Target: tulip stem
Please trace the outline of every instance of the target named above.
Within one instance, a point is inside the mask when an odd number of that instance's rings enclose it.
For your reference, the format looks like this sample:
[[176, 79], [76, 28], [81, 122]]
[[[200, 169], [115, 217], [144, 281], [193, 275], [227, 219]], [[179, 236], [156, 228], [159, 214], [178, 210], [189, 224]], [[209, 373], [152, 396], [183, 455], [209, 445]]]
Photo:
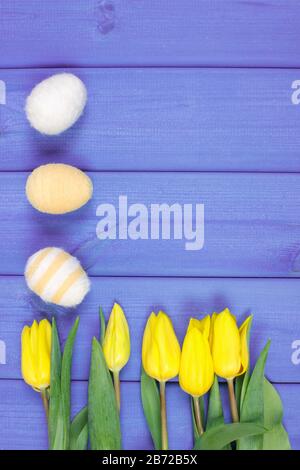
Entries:
[[197, 397], [193, 397], [194, 410], [196, 426], [198, 431], [199, 435], [201, 435], [205, 432], [204, 431], [202, 423], [200, 407], [199, 398]]
[[161, 416], [161, 422], [162, 442], [162, 450], [168, 450], [168, 436], [167, 425], [166, 404], [166, 397], [165, 382], [161, 381], [159, 384], [160, 388], [160, 396]]
[[238, 412], [236, 399], [234, 389], [234, 379], [227, 379], [229, 396], [230, 405], [232, 420], [235, 423], [239, 422], [239, 414]]
[[41, 395], [43, 404], [47, 419], [48, 421], [49, 413], [49, 402], [48, 398], [47, 389], [42, 389], [41, 391]]
[[115, 393], [118, 409], [119, 413], [120, 411], [120, 384], [119, 371], [114, 371], [116, 372], [113, 372], [114, 385]]

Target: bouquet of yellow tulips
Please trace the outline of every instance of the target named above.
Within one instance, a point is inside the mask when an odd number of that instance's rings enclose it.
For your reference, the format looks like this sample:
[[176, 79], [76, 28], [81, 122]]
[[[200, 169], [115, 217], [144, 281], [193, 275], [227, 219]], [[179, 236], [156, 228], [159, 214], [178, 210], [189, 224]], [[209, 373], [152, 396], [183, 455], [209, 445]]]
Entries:
[[121, 434], [119, 413], [120, 409], [120, 386], [119, 373], [129, 360], [130, 352], [130, 338], [128, 325], [123, 310], [118, 304], [114, 304], [107, 326], [101, 308], [100, 313], [101, 334], [100, 341], [94, 337], [92, 342], [92, 346], [87, 406], [80, 411], [71, 422], [70, 416], [71, 400], [71, 372], [73, 347], [79, 323], [79, 318], [77, 318], [69, 334], [62, 355], [55, 318], [51, 324], [45, 319], [38, 324], [35, 320], [31, 327], [25, 326], [22, 332], [22, 373], [25, 382], [41, 395], [48, 422], [49, 448], [53, 450], [84, 450], [88, 448], [88, 441], [92, 450], [112, 450], [121, 448]]
[[[199, 319], [191, 318], [181, 349], [170, 318], [162, 311], [150, 315], [145, 328], [142, 346], [141, 398], [145, 415], [155, 448], [165, 450], [169, 449], [166, 404], [166, 383], [178, 376], [181, 389], [191, 397], [192, 427], [194, 438], [194, 450], [243, 450], [290, 449], [289, 439], [282, 423], [282, 406], [280, 398], [272, 384], [265, 377], [264, 372], [269, 346], [269, 341], [260, 355], [251, 374], [250, 371], [249, 343], [252, 315], [238, 327], [236, 318], [226, 309], [221, 313]], [[62, 352], [55, 319], [50, 323], [45, 319], [38, 323], [34, 321], [31, 327], [25, 326], [22, 332], [22, 372], [25, 382], [41, 395], [48, 422], [49, 448], [57, 450], [86, 450], [89, 444], [92, 450], [116, 450], [122, 447], [120, 416], [121, 397], [120, 372], [130, 358], [130, 334], [126, 317], [120, 305], [114, 303], [107, 326], [101, 308], [100, 315], [101, 334], [99, 339], [94, 337], [92, 343], [87, 405], [71, 420], [71, 372], [73, 348], [79, 323], [77, 318], [68, 336]], [[225, 424], [220, 388], [217, 376], [227, 383], [231, 421]], [[203, 399], [209, 393], [208, 401]]]
[[[194, 431], [195, 449], [202, 450], [242, 450], [291, 449], [288, 436], [282, 424], [282, 406], [280, 398], [275, 389], [263, 374], [269, 346], [269, 341], [263, 350], [251, 375], [249, 368], [249, 344], [252, 316], [248, 317], [239, 328], [230, 310], [226, 309], [220, 313], [207, 316], [200, 320], [192, 318], [189, 323], [181, 350], [170, 318], [163, 312], [150, 315], [144, 333], [142, 353], [143, 367], [141, 381], [141, 389], [144, 411], [155, 448], [164, 450], [168, 449], [168, 438], [166, 408], [166, 382], [178, 375], [180, 388], [192, 398], [192, 418]], [[221, 397], [217, 375], [227, 382], [232, 423], [225, 424]], [[210, 391], [206, 413], [203, 397]], [[159, 382], [159, 391], [155, 383]]]

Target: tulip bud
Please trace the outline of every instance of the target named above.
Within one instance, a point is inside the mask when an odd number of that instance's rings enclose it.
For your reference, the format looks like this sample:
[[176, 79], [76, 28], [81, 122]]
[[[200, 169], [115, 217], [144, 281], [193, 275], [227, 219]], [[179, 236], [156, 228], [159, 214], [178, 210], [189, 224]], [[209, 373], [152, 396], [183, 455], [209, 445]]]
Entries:
[[113, 372], [118, 372], [125, 366], [129, 359], [130, 355], [130, 335], [127, 321], [121, 306], [115, 303], [111, 312], [106, 331], [103, 344], [103, 351], [108, 368]]
[[45, 319], [38, 324], [35, 320], [30, 328], [28, 325], [23, 328], [21, 340], [22, 346], [22, 373], [24, 381], [38, 391], [42, 391], [49, 387], [50, 383], [50, 367], [51, 345], [51, 324]]
[[149, 318], [144, 333], [142, 351], [142, 360], [144, 369], [149, 376], [161, 382], [164, 382], [178, 375], [180, 364], [180, 346], [178, 341], [170, 318], [163, 312], [159, 312], [156, 316], [153, 312]]
[[210, 333], [211, 324], [211, 320], [209, 314], [202, 319], [200, 320], [193, 318], [191, 318], [189, 323], [188, 330], [193, 328], [195, 327], [208, 339], [209, 339]]
[[227, 309], [215, 316], [213, 323], [212, 344], [212, 354], [215, 373], [220, 376], [228, 380], [232, 379], [237, 376], [243, 374], [247, 369], [249, 365], [249, 357], [247, 339], [247, 335], [250, 324], [251, 316], [247, 318], [239, 330], [237, 324], [235, 317], [231, 314], [229, 310]]
[[[195, 397], [199, 397], [207, 393], [213, 384], [214, 376], [214, 369], [208, 339], [208, 332], [204, 328], [204, 333], [202, 333], [196, 320], [192, 319], [185, 337], [182, 349], [179, 376], [179, 382], [182, 389], [187, 393]], [[207, 323], [207, 319], [204, 324], [205, 326]]]

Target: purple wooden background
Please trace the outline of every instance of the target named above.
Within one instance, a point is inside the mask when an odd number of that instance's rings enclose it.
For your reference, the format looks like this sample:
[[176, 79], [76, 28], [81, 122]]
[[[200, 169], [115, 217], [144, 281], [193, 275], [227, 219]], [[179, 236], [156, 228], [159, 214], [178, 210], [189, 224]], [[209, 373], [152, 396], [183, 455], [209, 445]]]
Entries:
[[[85, 263], [87, 241], [96, 234], [96, 206], [103, 202], [116, 203], [119, 194], [127, 194], [130, 203], [205, 203], [205, 247], [199, 252], [185, 252], [182, 241], [130, 241], [99, 242], [95, 247], [98, 263], [90, 270], [93, 290], [77, 311], [81, 316], [73, 372], [73, 412], [85, 403], [91, 337], [98, 333], [98, 306], [102, 304], [107, 314], [115, 300], [124, 306], [132, 331], [132, 358], [122, 374], [123, 401], [122, 418], [125, 448], [152, 448], [142, 413], [139, 394], [139, 370], [141, 337], [146, 318], [152, 309], [163, 308], [170, 314], [181, 340], [190, 315], [198, 315], [229, 306], [241, 321], [251, 311], [255, 316], [251, 346], [254, 359], [269, 336], [272, 342], [267, 368], [268, 377], [276, 384], [284, 402], [286, 426], [294, 448], [300, 449], [299, 416], [300, 392], [299, 369], [300, 320], [299, 272], [300, 268], [300, 187], [299, 183], [300, 157], [300, 101], [299, 16], [299, 2], [295, 0], [201, 0], [125, 0], [0, 0], [0, 91], [6, 84], [6, 105], [0, 97], [0, 341], [6, 342], [6, 364], [0, 364], [0, 449], [47, 448], [46, 428], [39, 397], [21, 381], [19, 336], [23, 325], [39, 315], [31, 304], [22, 275], [26, 259], [34, 251], [48, 244], [56, 244], [70, 251], [77, 250]], [[35, 83], [59, 70], [72, 70], [85, 81], [89, 94], [89, 102], [83, 118], [68, 132], [58, 137], [46, 138], [30, 129], [23, 112], [25, 98]], [[95, 188], [94, 198], [86, 207], [65, 217], [50, 217], [35, 212], [25, 199], [24, 186], [28, 171], [43, 163], [53, 161], [70, 163], [90, 172]], [[168, 388], [171, 448], [191, 448], [192, 433], [187, 396], [174, 383]], [[59, 324], [63, 340], [74, 316], [60, 318]]]

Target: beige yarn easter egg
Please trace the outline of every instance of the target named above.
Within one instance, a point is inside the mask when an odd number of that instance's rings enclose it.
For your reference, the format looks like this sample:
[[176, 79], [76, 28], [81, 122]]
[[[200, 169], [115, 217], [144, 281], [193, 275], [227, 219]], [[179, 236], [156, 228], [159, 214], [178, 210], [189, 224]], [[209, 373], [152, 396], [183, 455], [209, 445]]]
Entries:
[[92, 180], [83, 172], [75, 167], [64, 164], [57, 164], [53, 163], [44, 165], [37, 168], [29, 175], [26, 185], [26, 194], [29, 201], [34, 208], [41, 212], [52, 214], [64, 214], [78, 209], [87, 203], [92, 196], [93, 190]]
[[50, 302], [65, 307], [74, 307], [80, 304], [90, 289], [90, 282], [88, 277], [77, 258], [71, 255], [62, 249], [54, 247], [48, 247], [38, 251], [28, 259], [25, 270], [25, 276], [26, 282], [29, 288], [46, 302]]

